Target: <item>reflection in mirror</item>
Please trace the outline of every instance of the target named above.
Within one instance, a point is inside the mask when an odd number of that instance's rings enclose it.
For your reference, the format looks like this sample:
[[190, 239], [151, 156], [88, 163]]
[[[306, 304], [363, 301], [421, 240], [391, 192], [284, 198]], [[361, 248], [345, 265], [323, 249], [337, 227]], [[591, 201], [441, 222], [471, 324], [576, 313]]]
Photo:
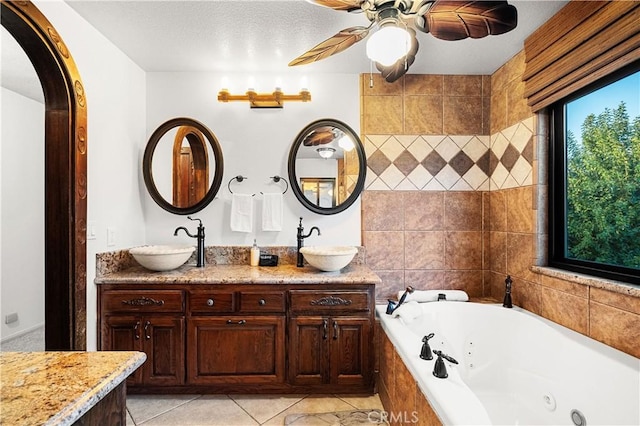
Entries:
[[223, 162], [221, 149], [215, 135], [203, 124], [189, 118], [176, 118], [164, 123], [153, 133], [146, 148], [143, 163], [143, 171], [147, 188], [153, 199], [164, 209], [177, 214], [192, 214], [204, 208], [215, 196], [220, 186], [223, 170]]
[[361, 141], [352, 129], [340, 121], [329, 119], [324, 119], [313, 122], [300, 132], [292, 146], [289, 157], [289, 175], [294, 193], [301, 203], [312, 211], [322, 214], [334, 214], [346, 209], [356, 200], [363, 188], [366, 169], [366, 159]]

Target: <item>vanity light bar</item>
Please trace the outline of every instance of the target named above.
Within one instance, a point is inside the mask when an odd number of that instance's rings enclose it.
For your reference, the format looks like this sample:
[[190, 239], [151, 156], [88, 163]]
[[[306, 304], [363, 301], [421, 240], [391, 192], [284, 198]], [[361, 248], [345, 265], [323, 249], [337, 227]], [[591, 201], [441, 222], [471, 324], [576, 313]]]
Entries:
[[249, 89], [244, 95], [231, 95], [227, 89], [220, 90], [218, 94], [218, 101], [222, 102], [237, 101], [248, 101], [251, 108], [283, 108], [284, 102], [287, 101], [296, 101], [307, 102], [311, 101], [311, 94], [307, 89], [303, 89], [297, 94], [284, 94], [281, 89], [277, 87], [273, 93], [256, 93], [253, 89]]

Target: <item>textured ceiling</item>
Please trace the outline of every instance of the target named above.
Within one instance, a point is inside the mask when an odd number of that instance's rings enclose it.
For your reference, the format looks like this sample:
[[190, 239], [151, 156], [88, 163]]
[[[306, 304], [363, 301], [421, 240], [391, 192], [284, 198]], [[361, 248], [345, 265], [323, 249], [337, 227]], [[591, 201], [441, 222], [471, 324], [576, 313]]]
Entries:
[[[145, 71], [186, 71], [312, 73], [361, 73], [370, 71], [371, 65], [365, 54], [365, 40], [343, 52], [317, 63], [291, 68], [286, 67], [289, 61], [344, 28], [352, 26], [365, 26], [369, 23], [364, 14], [341, 12], [311, 4], [302, 0], [182, 1], [136, 1], [75, 0], [66, 2], [85, 19], [101, 32]], [[507, 34], [474, 40], [442, 41], [424, 33], [418, 33], [419, 51], [409, 72], [428, 74], [491, 74], [501, 65], [523, 48], [524, 39], [564, 5], [567, 1], [509, 1], [518, 9], [519, 19], [517, 28]], [[3, 46], [2, 57], [4, 65], [5, 51]], [[6, 73], [3, 65], [3, 82]]]

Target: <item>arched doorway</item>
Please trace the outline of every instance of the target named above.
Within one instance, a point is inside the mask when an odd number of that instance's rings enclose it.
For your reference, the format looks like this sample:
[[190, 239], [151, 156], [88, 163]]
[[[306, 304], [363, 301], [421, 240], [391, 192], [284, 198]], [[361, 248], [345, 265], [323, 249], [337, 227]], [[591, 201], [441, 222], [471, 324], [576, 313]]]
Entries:
[[32, 63], [41, 82], [45, 100], [45, 313], [45, 350], [86, 350], [86, 231], [87, 195], [87, 112], [84, 88], [74, 61], [66, 46], [53, 26], [30, 1], [9, 1], [1, 0], [1, 23], [18, 42]]

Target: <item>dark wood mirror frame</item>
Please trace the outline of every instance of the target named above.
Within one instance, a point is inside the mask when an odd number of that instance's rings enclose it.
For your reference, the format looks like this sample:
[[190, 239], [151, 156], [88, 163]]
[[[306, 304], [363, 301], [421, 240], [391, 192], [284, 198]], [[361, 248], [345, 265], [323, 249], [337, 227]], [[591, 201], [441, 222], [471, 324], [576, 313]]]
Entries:
[[[325, 215], [330, 215], [342, 212], [351, 206], [357, 199], [360, 195], [364, 187], [366, 175], [366, 157], [363, 144], [357, 134], [346, 124], [338, 120], [332, 119], [321, 119], [313, 122], [308, 125], [298, 134], [293, 143], [289, 153], [288, 164], [288, 169], [289, 181], [293, 192], [302, 205], [313, 212]], [[333, 207], [321, 207], [310, 202], [304, 194], [300, 186], [300, 178], [296, 173], [296, 162], [297, 154], [305, 139], [314, 129], [322, 128], [323, 127], [335, 127], [347, 135], [353, 140], [359, 163], [359, 168], [357, 181], [353, 191], [343, 202]]]
[[[214, 198], [220, 187], [223, 175], [224, 168], [222, 151], [218, 141], [212, 131], [200, 122], [190, 118], [180, 117], [169, 120], [162, 124], [154, 131], [149, 140], [145, 149], [143, 160], [143, 175], [146, 187], [153, 200], [162, 208], [172, 213], [184, 215], [196, 213], [208, 205]], [[202, 199], [191, 206], [187, 207], [179, 207], [174, 205], [163, 197], [159, 192], [153, 178], [152, 167], [153, 154], [159, 142], [166, 133], [170, 130], [179, 127], [189, 126], [198, 130], [211, 145], [214, 156], [214, 163], [215, 171], [211, 185]]]
[[66, 46], [51, 23], [30, 1], [9, 1], [1, 0], [1, 23], [16, 40], [32, 63], [43, 87], [45, 103], [45, 215], [45, 315], [45, 347], [46, 351], [63, 350], [86, 350], [86, 225], [87, 203], [87, 109], [84, 88], [74, 61]]

